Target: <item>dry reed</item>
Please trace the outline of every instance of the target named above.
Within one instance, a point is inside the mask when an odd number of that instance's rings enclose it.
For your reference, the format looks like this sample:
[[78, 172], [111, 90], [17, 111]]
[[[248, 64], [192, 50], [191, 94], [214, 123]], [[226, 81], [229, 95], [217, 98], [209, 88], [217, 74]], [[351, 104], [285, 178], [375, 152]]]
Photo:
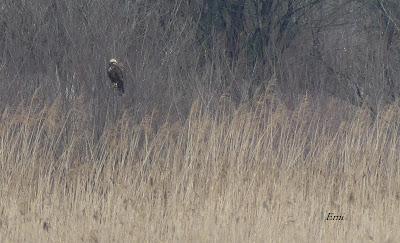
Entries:
[[[258, 102], [256, 106], [244, 104], [235, 109], [224, 101], [214, 114], [210, 112], [198, 102], [193, 105], [189, 116], [185, 122], [166, 123], [151, 131], [151, 115], [137, 123], [125, 116], [105, 127], [101, 137], [96, 139], [90, 132], [90, 123], [83, 126], [81, 120], [83, 111], [71, 109], [68, 113], [57, 112], [57, 104], [31, 112], [29, 108], [3, 112], [0, 123], [0, 242], [242, 242], [395, 242], [400, 240], [399, 227], [400, 182], [399, 161], [399, 110], [394, 106], [383, 109], [376, 120], [372, 120], [365, 109], [352, 107], [334, 100], [324, 108], [312, 104], [306, 97], [294, 110], [278, 102]], [[344, 217], [342, 221], [326, 220], [330, 212]]]

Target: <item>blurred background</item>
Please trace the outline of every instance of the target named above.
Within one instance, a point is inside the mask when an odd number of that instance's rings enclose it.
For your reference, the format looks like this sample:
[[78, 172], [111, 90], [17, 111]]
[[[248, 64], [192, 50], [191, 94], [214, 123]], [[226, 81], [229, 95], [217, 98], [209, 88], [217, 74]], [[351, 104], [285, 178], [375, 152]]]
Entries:
[[[65, 111], [72, 107], [78, 107], [87, 121], [101, 129], [110, 114], [131, 114], [136, 118], [152, 112], [174, 120], [183, 120], [187, 115], [193, 100], [197, 99], [206, 107], [212, 108], [222, 94], [237, 103], [253, 101], [257, 96], [271, 90], [289, 106], [306, 94], [322, 102], [328, 97], [335, 97], [355, 105], [366, 104], [374, 111], [381, 105], [395, 102], [399, 95], [399, 49], [400, 3], [396, 0], [188, 0], [38, 0], [34, 1], [14, 0], [1, 0], [0, 5], [0, 110], [23, 104], [42, 106], [56, 102]], [[111, 58], [116, 58], [124, 65], [126, 93], [123, 98], [117, 97], [111, 88], [106, 72], [107, 61]]]

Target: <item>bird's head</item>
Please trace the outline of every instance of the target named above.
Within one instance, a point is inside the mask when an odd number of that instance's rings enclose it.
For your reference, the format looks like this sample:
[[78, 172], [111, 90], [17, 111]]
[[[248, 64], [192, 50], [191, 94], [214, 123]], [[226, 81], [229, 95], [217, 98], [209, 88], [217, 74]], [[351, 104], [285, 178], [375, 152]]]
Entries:
[[117, 64], [117, 60], [113, 58], [111, 60], [110, 58], [109, 64]]

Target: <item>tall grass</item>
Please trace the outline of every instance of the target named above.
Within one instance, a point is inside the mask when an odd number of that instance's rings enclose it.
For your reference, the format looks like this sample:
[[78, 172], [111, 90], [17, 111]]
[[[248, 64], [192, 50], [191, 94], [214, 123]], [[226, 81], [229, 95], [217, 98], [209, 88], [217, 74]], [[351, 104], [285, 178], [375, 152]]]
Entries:
[[[312, 103], [307, 96], [293, 109], [276, 100], [265, 98], [254, 104], [232, 105], [228, 97], [223, 97], [216, 111], [211, 112], [199, 102], [194, 102], [187, 120], [172, 123], [167, 120], [160, 127], [155, 127], [153, 113], [141, 121], [126, 115], [117, 120], [108, 120], [101, 137], [96, 137], [78, 103], [63, 114], [56, 102], [48, 106], [22, 105], [15, 110], [7, 109], [0, 116], [0, 242], [7, 242], [272, 242], [394, 242], [399, 239], [400, 174], [399, 169], [399, 132], [400, 112], [396, 106], [383, 108], [375, 120], [370, 119], [367, 109], [351, 107], [334, 99], [324, 106]], [[327, 221], [328, 212], [345, 217], [342, 221]]]

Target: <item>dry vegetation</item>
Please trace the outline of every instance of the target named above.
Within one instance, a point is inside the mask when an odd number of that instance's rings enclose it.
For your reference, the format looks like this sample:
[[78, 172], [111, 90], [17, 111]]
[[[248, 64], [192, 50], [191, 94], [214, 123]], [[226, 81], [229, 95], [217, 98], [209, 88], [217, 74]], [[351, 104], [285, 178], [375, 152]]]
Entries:
[[[400, 242], [400, 162], [400, 108], [400, 2], [396, 0], [72, 0], [65, 1], [49, 0], [22, 1], [0, 1], [0, 242], [336, 242]], [[116, 58], [124, 64], [126, 93], [119, 98], [111, 91], [105, 68], [110, 58]], [[329, 213], [345, 218], [341, 221], [326, 221]]]
[[[289, 109], [280, 102], [265, 98], [254, 104], [243, 104], [236, 108], [224, 96], [215, 112], [210, 112], [198, 102], [194, 103], [186, 122], [166, 123], [154, 130], [151, 114], [139, 124], [124, 115], [118, 122], [108, 123], [100, 139], [95, 140], [88, 127], [82, 128], [82, 118], [73, 106], [67, 114], [59, 114], [57, 103], [40, 109], [31, 104], [29, 108], [4, 111], [0, 119], [0, 242], [9, 242], [252, 242], [396, 242], [400, 239], [398, 214], [400, 201], [399, 138], [400, 110], [394, 105], [382, 110], [377, 119], [371, 120], [367, 109], [352, 107], [333, 99], [324, 107], [312, 104], [306, 96], [295, 109]], [[328, 212], [344, 216], [344, 221], [325, 221]], [[71, 124], [71, 134], [63, 134], [67, 123]]]

